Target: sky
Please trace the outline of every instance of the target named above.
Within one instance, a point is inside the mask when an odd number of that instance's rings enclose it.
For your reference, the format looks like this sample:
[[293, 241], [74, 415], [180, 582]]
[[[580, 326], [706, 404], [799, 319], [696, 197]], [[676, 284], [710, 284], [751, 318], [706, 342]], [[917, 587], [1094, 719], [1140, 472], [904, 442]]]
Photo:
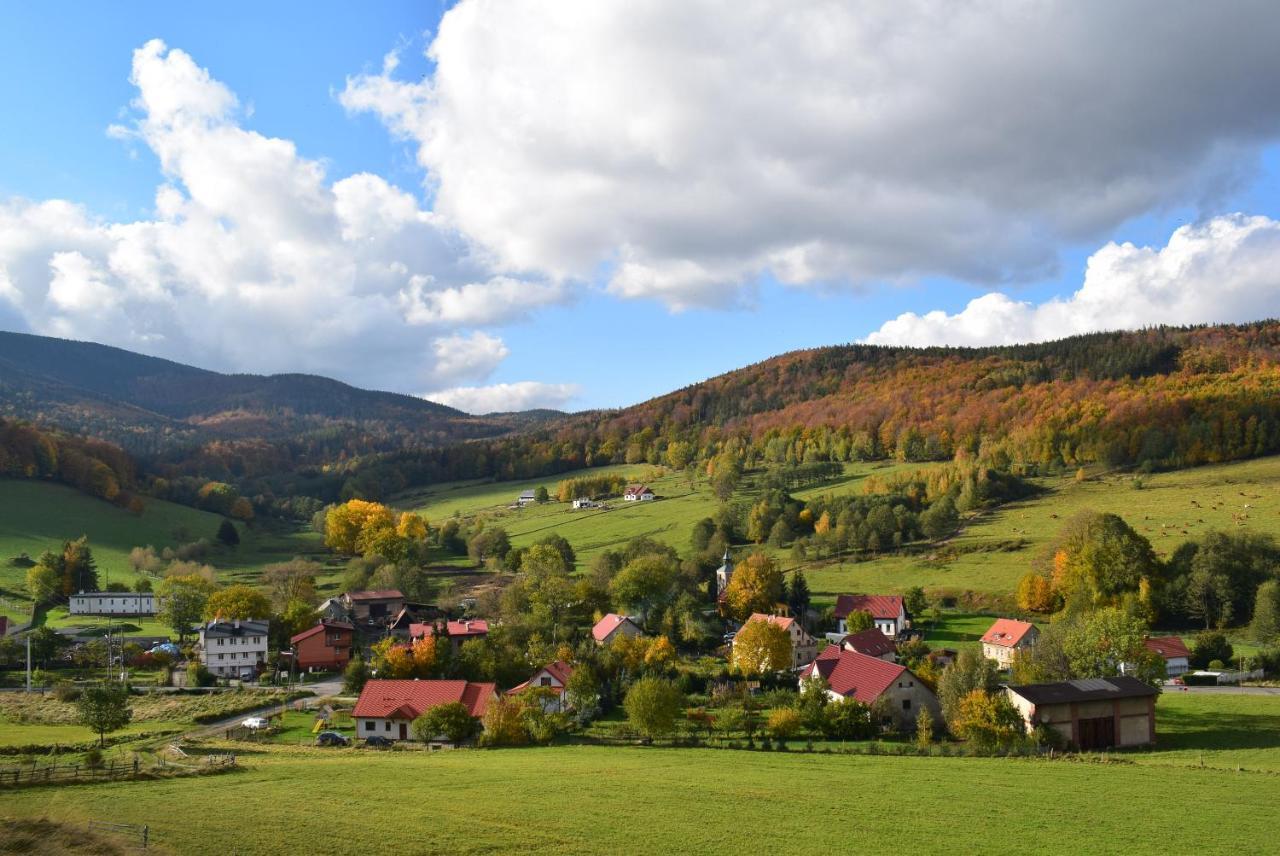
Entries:
[[316, 372], [365, 387], [417, 394], [470, 411], [624, 406], [792, 349], [859, 341], [914, 346], [1041, 341], [1098, 329], [1255, 320], [1280, 314], [1280, 12], [1273, 3], [1067, 2], [714, 2], [710, 0], [465, 0], [455, 3], [128, 4], [9, 4], [0, 39], [0, 329], [96, 341], [224, 372]]

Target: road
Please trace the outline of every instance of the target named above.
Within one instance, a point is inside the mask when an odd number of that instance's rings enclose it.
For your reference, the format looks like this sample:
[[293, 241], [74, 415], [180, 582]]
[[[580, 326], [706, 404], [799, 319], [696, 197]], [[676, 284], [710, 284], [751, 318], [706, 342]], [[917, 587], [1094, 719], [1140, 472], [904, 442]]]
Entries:
[[1165, 683], [1164, 692], [1169, 693], [1187, 692], [1196, 693], [1247, 695], [1257, 695], [1280, 696], [1280, 687], [1234, 686], [1196, 686], [1182, 687]]

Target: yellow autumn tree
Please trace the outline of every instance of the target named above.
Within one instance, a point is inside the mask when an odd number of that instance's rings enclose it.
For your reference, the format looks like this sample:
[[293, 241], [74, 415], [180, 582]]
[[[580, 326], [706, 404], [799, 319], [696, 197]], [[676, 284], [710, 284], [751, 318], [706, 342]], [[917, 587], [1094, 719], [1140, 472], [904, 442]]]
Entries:
[[398, 519], [396, 526], [396, 532], [400, 537], [420, 541], [425, 540], [428, 535], [428, 522], [418, 514], [410, 512], [403, 512]]
[[730, 615], [741, 622], [756, 612], [770, 613], [781, 599], [783, 591], [783, 576], [775, 561], [765, 553], [752, 553], [736, 567], [725, 593], [726, 606]]
[[757, 619], [747, 622], [738, 632], [734, 639], [730, 663], [732, 670], [744, 676], [759, 676], [783, 671], [792, 665], [792, 644], [790, 636], [783, 628], [770, 621]]
[[[325, 518], [325, 546], [345, 556], [357, 554], [359, 541], [366, 530], [394, 529], [395, 525], [392, 513], [386, 506], [379, 503], [353, 499], [329, 510]], [[366, 541], [371, 540], [370, 536], [366, 535]]]
[[829, 512], [824, 511], [814, 525], [814, 530], [817, 535], [826, 535], [831, 529], [831, 518]]
[[1046, 613], [1053, 612], [1057, 605], [1052, 583], [1047, 579], [1039, 574], [1032, 572], [1023, 576], [1019, 582], [1016, 598], [1019, 608], [1027, 612]]

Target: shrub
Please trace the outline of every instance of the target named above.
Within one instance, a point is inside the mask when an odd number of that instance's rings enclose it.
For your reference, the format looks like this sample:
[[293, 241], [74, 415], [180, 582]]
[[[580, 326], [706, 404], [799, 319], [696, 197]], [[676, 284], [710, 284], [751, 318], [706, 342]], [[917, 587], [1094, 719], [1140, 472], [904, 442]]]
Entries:
[[89, 769], [99, 769], [103, 767], [103, 754], [99, 748], [95, 747], [87, 751], [84, 758], [85, 764]]
[[802, 723], [799, 712], [793, 708], [786, 707], [776, 709], [771, 713], [767, 721], [767, 727], [770, 733], [780, 742], [794, 737], [800, 730]]
[[412, 723], [413, 734], [419, 741], [428, 742], [442, 735], [452, 744], [459, 745], [472, 738], [477, 733], [479, 725], [465, 706], [457, 702], [446, 703], [430, 709]]
[[53, 692], [54, 696], [61, 702], [73, 702], [80, 698], [81, 690], [69, 681], [59, 681], [54, 685]]

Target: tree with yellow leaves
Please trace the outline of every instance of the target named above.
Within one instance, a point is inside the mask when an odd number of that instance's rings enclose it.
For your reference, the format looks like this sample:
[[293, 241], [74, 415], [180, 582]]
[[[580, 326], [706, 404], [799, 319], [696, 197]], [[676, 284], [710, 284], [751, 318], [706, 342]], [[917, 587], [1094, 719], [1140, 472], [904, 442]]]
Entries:
[[792, 665], [792, 643], [789, 633], [777, 624], [768, 620], [756, 619], [747, 622], [738, 632], [734, 640], [730, 662], [732, 670], [744, 676], [761, 676], [783, 671]]
[[260, 590], [244, 584], [236, 584], [211, 594], [205, 603], [203, 613], [206, 621], [215, 619], [234, 620], [267, 619], [271, 614], [271, 604], [269, 598]]
[[1027, 612], [1048, 613], [1055, 611], [1058, 605], [1058, 600], [1054, 592], [1053, 585], [1050, 580], [1035, 572], [1030, 572], [1022, 577], [1019, 583], [1016, 595], [1019, 608]]
[[400, 537], [417, 541], [423, 541], [427, 538], [429, 529], [427, 521], [418, 514], [410, 512], [402, 512], [396, 524], [396, 532]]
[[359, 551], [358, 543], [363, 533], [367, 530], [371, 532], [381, 529], [388, 529], [394, 531], [394, 520], [391, 510], [380, 503], [354, 499], [330, 509], [325, 518], [325, 545], [336, 552], [346, 555], [354, 555]]
[[770, 613], [782, 598], [784, 587], [783, 576], [775, 561], [766, 554], [757, 552], [752, 554], [738, 564], [725, 593], [725, 602], [730, 615], [741, 622], [756, 612]]

